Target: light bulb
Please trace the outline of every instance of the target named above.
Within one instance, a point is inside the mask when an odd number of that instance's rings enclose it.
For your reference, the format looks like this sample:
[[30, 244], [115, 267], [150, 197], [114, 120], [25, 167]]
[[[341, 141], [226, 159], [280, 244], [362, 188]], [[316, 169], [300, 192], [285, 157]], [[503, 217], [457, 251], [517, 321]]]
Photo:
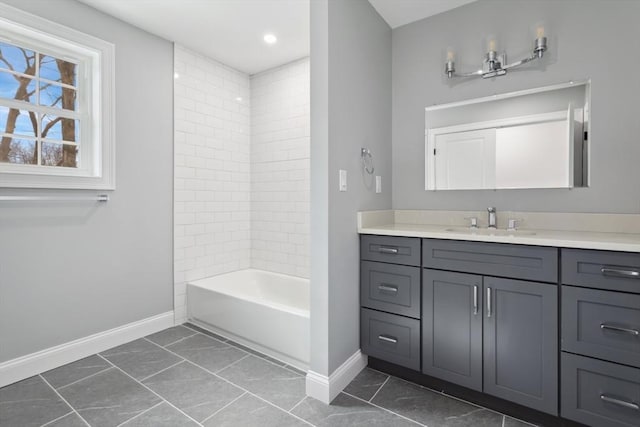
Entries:
[[268, 44], [275, 44], [277, 41], [277, 37], [273, 34], [269, 33], [264, 35], [263, 40]]
[[545, 35], [545, 30], [543, 26], [538, 26], [536, 30], [536, 37], [539, 38], [543, 38]]
[[455, 55], [453, 51], [452, 50], [448, 50], [447, 53], [447, 62], [451, 62], [454, 61], [455, 57]]
[[494, 39], [490, 39], [488, 43], [488, 51], [492, 52], [495, 51], [496, 51], [496, 40]]

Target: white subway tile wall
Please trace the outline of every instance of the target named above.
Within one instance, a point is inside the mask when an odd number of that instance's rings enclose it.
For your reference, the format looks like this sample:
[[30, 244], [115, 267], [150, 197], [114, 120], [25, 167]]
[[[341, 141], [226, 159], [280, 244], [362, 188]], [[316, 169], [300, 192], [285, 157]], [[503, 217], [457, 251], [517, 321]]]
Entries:
[[251, 267], [260, 269], [307, 278], [309, 277], [310, 191], [310, 74], [309, 59], [305, 58], [252, 76], [251, 82]]
[[214, 275], [250, 267], [250, 85], [249, 76], [180, 46], [175, 46], [174, 111], [174, 284], [175, 323], [186, 321], [186, 282]]

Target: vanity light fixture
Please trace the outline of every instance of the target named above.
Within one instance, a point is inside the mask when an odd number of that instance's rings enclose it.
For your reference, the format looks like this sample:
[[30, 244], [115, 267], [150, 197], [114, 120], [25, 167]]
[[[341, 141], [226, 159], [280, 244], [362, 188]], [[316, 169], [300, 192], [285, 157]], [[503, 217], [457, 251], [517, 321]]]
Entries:
[[496, 49], [496, 43], [495, 39], [490, 39], [488, 46], [488, 51], [485, 56], [481, 69], [473, 72], [461, 73], [457, 73], [455, 67], [455, 53], [450, 49], [448, 50], [445, 65], [445, 74], [450, 79], [456, 77], [471, 77], [480, 76], [483, 78], [489, 78], [506, 75], [509, 69], [515, 68], [535, 60], [543, 58], [544, 53], [547, 49], [547, 39], [544, 33], [544, 27], [538, 27], [536, 31], [536, 35], [532, 52], [530, 56], [508, 65], [506, 52], [498, 53]]

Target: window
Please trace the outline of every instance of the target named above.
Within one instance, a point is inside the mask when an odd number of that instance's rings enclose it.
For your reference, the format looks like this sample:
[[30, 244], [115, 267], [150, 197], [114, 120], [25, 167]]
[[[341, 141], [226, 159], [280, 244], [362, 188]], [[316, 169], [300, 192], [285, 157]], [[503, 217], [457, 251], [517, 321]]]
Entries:
[[4, 5], [0, 6], [0, 187], [115, 189], [114, 104], [114, 46], [109, 43]]

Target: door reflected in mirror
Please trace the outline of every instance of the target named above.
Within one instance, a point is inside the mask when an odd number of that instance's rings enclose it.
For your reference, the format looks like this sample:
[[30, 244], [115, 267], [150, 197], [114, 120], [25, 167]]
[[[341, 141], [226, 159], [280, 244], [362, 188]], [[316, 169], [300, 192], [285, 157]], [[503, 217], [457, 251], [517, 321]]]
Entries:
[[589, 82], [579, 83], [570, 82], [565, 84], [516, 92], [426, 108], [425, 121], [426, 125], [425, 134], [426, 155], [425, 181], [427, 190], [556, 188], [584, 187], [588, 185], [588, 151], [590, 87]]

